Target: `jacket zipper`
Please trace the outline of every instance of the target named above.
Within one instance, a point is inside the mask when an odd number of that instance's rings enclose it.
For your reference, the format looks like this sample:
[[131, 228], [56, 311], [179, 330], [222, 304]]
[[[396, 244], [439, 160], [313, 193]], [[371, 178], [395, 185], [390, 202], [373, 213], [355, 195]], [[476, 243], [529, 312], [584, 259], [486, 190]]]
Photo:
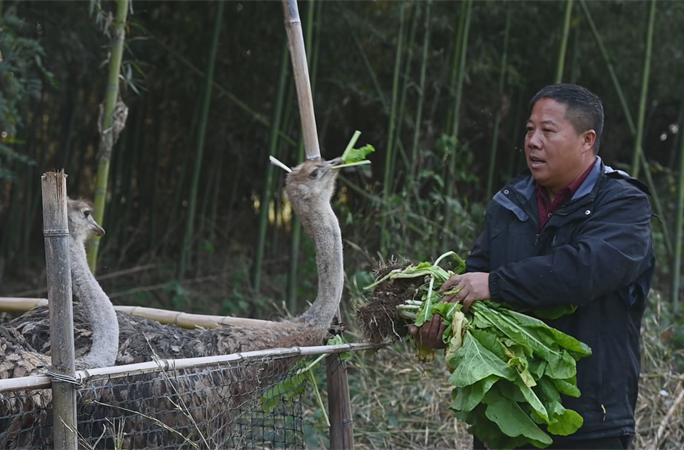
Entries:
[[538, 246], [539, 244], [540, 238], [540, 234], [542, 233], [538, 233], [537, 235], [536, 233], [535, 246]]

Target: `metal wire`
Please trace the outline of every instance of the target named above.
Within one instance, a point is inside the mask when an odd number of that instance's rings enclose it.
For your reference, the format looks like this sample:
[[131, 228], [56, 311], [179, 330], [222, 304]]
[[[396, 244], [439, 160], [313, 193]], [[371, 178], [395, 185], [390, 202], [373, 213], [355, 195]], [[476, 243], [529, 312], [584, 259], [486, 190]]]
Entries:
[[[86, 382], [77, 391], [79, 445], [85, 448], [164, 449], [269, 448], [305, 448], [302, 395], [311, 396], [313, 391], [307, 384], [308, 377], [300, 371], [314, 358], [266, 358], [230, 364], [222, 363], [209, 367], [180, 369]], [[21, 448], [52, 449], [52, 394], [49, 389], [0, 394], [0, 448]], [[316, 370], [316, 378], [322, 379], [326, 370], [322, 361]]]

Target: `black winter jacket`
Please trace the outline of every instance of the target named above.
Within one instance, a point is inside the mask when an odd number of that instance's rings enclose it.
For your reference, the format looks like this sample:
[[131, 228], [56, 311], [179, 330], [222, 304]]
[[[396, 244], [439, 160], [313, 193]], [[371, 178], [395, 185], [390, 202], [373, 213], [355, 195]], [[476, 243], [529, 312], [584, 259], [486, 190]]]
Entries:
[[641, 322], [655, 265], [651, 233], [651, 211], [646, 189], [641, 183], [625, 174], [605, 166], [599, 159], [589, 175], [572, 198], [553, 215], [540, 234], [535, 182], [529, 174], [514, 180], [495, 195], [487, 210], [484, 229], [467, 260], [467, 272], [490, 272], [489, 282], [492, 299], [518, 307], [537, 309], [565, 304], [579, 305], [574, 314], [546, 322], [551, 326], [573, 336], [591, 347], [593, 354], [577, 363], [577, 380], [581, 398], [563, 397], [563, 405], [583, 415], [584, 424], [576, 433], [566, 438], [553, 435], [554, 443], [634, 434], [634, 416], [640, 368], [639, 338]]

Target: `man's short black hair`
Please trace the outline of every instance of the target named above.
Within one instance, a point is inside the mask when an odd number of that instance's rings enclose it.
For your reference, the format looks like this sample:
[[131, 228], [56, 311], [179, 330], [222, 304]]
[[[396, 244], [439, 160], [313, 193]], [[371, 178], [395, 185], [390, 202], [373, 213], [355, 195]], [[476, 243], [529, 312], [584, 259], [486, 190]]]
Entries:
[[530, 103], [530, 111], [540, 99], [547, 98], [552, 99], [560, 103], [567, 105], [566, 117], [573, 125], [577, 133], [581, 133], [588, 130], [593, 129], [596, 133], [596, 138], [594, 146], [594, 153], [597, 154], [602, 133], [604, 121], [603, 105], [599, 97], [587, 89], [581, 86], [573, 84], [557, 84], [544, 87], [533, 97]]

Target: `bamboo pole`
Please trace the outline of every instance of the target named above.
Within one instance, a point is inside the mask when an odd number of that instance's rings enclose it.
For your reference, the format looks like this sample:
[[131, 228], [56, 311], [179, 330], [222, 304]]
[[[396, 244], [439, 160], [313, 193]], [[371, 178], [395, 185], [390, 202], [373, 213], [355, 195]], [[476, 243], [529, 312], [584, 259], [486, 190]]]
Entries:
[[[179, 370], [229, 364], [237, 365], [249, 361], [267, 358], [275, 359], [324, 355], [369, 350], [376, 350], [384, 347], [388, 344], [358, 343], [349, 343], [337, 345], [282, 348], [262, 350], [224, 355], [182, 359], [169, 359], [102, 368], [83, 370], [75, 372], [75, 380], [80, 383], [121, 378], [136, 375], [166, 371]], [[53, 380], [48, 376], [31, 376], [19, 378], [0, 379], [0, 393], [50, 388]]]
[[[486, 198], [489, 199], [492, 197], [495, 163], [496, 163], [498, 146], [498, 140], [501, 118], [501, 107], [499, 107], [495, 113], [490, 160], [487, 182]], [[499, 98], [503, 98], [505, 77], [507, 70], [507, 57], [510, 29], [512, 10], [509, 5], [507, 12], [507, 16], [504, 34], [504, 41], [503, 50], [498, 88]]]
[[672, 304], [672, 318], [676, 321], [679, 307], [679, 296], [681, 279], [682, 253], [682, 246], [684, 239], [684, 100], [682, 103], [682, 120], [679, 131], [681, 150], [680, 149], [679, 182], [677, 196], [675, 232], [674, 257], [672, 272], [671, 296]]
[[197, 197], [198, 187], [202, 163], [206, 130], [211, 100], [212, 88], [215, 66], [224, 7], [224, 2], [219, 0], [214, 25], [212, 43], [207, 66], [201, 114], [197, 139], [196, 154], [194, 160], [194, 167], [190, 193], [185, 231], [178, 272], [178, 279], [183, 280], [190, 251], [193, 234]]
[[400, 9], [400, 26], [397, 41], [395, 60], [395, 65], [393, 78], [392, 93], [388, 131], [383, 188], [383, 200], [385, 207], [385, 213], [382, 215], [380, 233], [380, 248], [382, 254], [387, 254], [388, 250], [387, 246], [388, 240], [387, 225], [389, 202], [389, 198], [394, 177], [392, 173], [393, 161], [394, 133], [396, 121], [397, 104], [397, 100], [399, 81], [399, 74], [401, 67], [401, 59], [405, 19], [406, 4], [402, 1], [399, 5]]
[[[282, 0], [285, 18], [285, 24], [292, 61], [293, 70], [298, 99], [306, 154], [308, 159], [320, 159], [320, 152], [316, 127], [312, 96], [300, 19], [296, 0]], [[331, 421], [330, 433], [331, 447], [335, 448], [339, 436], [345, 436], [344, 444], [349, 446], [344, 448], [354, 448], [352, 419], [346, 372], [337, 369], [328, 378], [329, 391], [338, 393], [329, 398], [329, 407], [331, 411], [336, 410], [335, 416], [338, 420]], [[341, 317], [338, 307], [337, 318]], [[346, 393], [345, 397], [337, 397]]]
[[301, 25], [297, 4], [296, 0], [282, 0], [285, 19], [285, 26], [288, 39], [288, 45], [292, 61], [293, 72], [296, 88], [306, 155], [308, 160], [320, 158], [320, 151], [316, 126], [311, 88]]
[[[114, 121], [114, 113], [117, 103], [119, 92], [119, 76], [124, 46], [125, 30], [129, 0], [116, 0], [117, 12], [113, 27], [113, 34], [111, 54], [101, 134], [101, 143], [98, 156], [98, 168], [94, 200], [94, 219], [100, 224], [104, 223], [104, 214], [108, 185], [109, 169], [112, 149], [117, 137], [113, 129]], [[98, 252], [101, 236], [93, 236], [90, 240], [88, 246], [88, 264], [92, 273], [95, 274], [96, 270]], [[124, 124], [119, 124], [119, 125], [122, 129]]]
[[[157, 321], [163, 324], [173, 324], [183, 328], [194, 329], [199, 327], [206, 328], [215, 328], [220, 325], [266, 327], [278, 322], [254, 319], [225, 316], [193, 314], [177, 311], [145, 307], [115, 305], [114, 310], [135, 316]], [[0, 311], [20, 313], [26, 312], [36, 307], [49, 306], [48, 300], [43, 298], [30, 298], [0, 297]]]
[[[296, 314], [298, 308], [297, 293], [297, 280], [302, 232], [302, 228], [301, 223], [297, 217], [293, 215], [292, 222], [292, 227], [289, 266], [287, 286], [287, 302], [289, 313], [293, 315]], [[322, 0], [317, 1], [309, 0], [307, 12], [306, 39], [305, 44], [310, 48], [314, 47], [314, 55], [309, 68], [311, 72], [312, 95], [315, 94], [318, 63], [318, 54], [320, 47], [320, 39], [318, 39], [320, 28], [321, 13], [323, 2]], [[305, 156], [303, 139], [300, 139], [297, 156], [297, 161], [301, 161]], [[313, 27], [314, 22], [318, 23], [316, 27], [316, 38], [314, 43], [313, 36]]]
[[[69, 256], [69, 236], [67, 210], [66, 175], [62, 172], [48, 172], [42, 176], [43, 220], [43, 231], [45, 243], [46, 267], [48, 291], [51, 306], [49, 310], [52, 368], [55, 373], [72, 377], [75, 373], [75, 354], [74, 345], [71, 278]], [[76, 423], [76, 393], [74, 384], [63, 381], [54, 381], [53, 386], [53, 413], [55, 417], [53, 425], [54, 441], [56, 448], [77, 449]]]
[[561, 39], [561, 44], [559, 52], [555, 82], [557, 84], [561, 83], [563, 78], [565, 58], [566, 56], [567, 44], [569, 35], [570, 21], [572, 14], [573, 0], [567, 0], [566, 5], [564, 21], [562, 38]]
[[[330, 450], [350, 449], [354, 449], [353, 424], [349, 389], [347, 381], [346, 366], [337, 353], [326, 357], [326, 374], [328, 394], [328, 405], [329, 419], [331, 424], [330, 435]], [[345, 383], [338, 383], [339, 379], [345, 380]]]
[[651, 58], [655, 18], [656, 0], [651, 0], [650, 5], [646, 38], [646, 47], [644, 57], [641, 91], [638, 115], [637, 120], [637, 130], [633, 155], [632, 166], [632, 176], [638, 177], [640, 165], [639, 164], [640, 157], [643, 152], [642, 145], [645, 116], [646, 105], [648, 93], [648, 87], [650, 71], [650, 62]]

